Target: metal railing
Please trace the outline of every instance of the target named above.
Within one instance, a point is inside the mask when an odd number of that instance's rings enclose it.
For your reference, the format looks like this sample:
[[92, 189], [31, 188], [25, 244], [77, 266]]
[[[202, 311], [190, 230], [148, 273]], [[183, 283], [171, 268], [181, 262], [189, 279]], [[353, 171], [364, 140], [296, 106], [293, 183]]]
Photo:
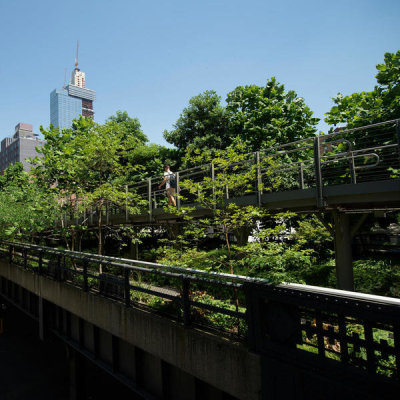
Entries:
[[[400, 119], [347, 130], [339, 130], [331, 134], [312, 137], [247, 154], [241, 162], [235, 164], [235, 174], [245, 173], [252, 169], [256, 171], [253, 182], [246, 186], [246, 191], [234, 190], [226, 186], [225, 196], [226, 200], [247, 197], [256, 196], [255, 203], [261, 206], [263, 193], [311, 189], [316, 189], [317, 196], [316, 201], [318, 207], [324, 207], [324, 187], [345, 184], [355, 184], [393, 179], [394, 175], [393, 170], [400, 170]], [[164, 190], [158, 187], [163, 177], [153, 177], [148, 179], [125, 186], [126, 193], [133, 192], [141, 198], [146, 205], [141, 208], [140, 215], [147, 215], [151, 223], [155, 211], [168, 205]], [[207, 177], [214, 181], [218, 176], [218, 166], [210, 163], [175, 172], [177, 184], [177, 208], [184, 206], [195, 206], [198, 202], [198, 197], [184, 188], [183, 182], [189, 179], [193, 182], [201, 182]], [[103, 212], [104, 222], [109, 223], [111, 216], [113, 223], [130, 222], [129, 203], [127, 199], [125, 208], [105, 206]], [[98, 216], [91, 210], [86, 210], [80, 218], [75, 217], [69, 222], [95, 224]], [[70, 219], [69, 215], [65, 215], [66, 224]], [[254, 205], [254, 199], [249, 202]]]
[[362, 371], [371, 376], [389, 378], [399, 382], [400, 378], [400, 299], [301, 285], [277, 285], [245, 284], [248, 313], [249, 342], [257, 352], [266, 354], [271, 351], [293, 356], [304, 362], [315, 362], [316, 357], [321, 365], [329, 365], [335, 368], [348, 368]]
[[[73, 285], [86, 292], [93, 292], [120, 301], [127, 307], [145, 308], [182, 322], [187, 327], [196, 326], [217, 331], [243, 340], [247, 337], [249, 347], [261, 354], [279, 353], [288, 358], [314, 363], [327, 363], [335, 368], [347, 367], [359, 372], [400, 382], [400, 299], [294, 284], [271, 285], [265, 280], [227, 274], [211, 273], [201, 270], [187, 269], [142, 261], [121, 259], [15, 242], [0, 242], [0, 255], [11, 264], [63, 283]], [[8, 290], [2, 278], [0, 290], [4, 292]]]
[[183, 321], [186, 326], [197, 325], [221, 331], [239, 337], [244, 337], [246, 333], [244, 296], [241, 289], [246, 277], [234, 276], [227, 274], [214, 274], [198, 270], [187, 270], [177, 267], [169, 267], [165, 265], [134, 260], [129, 260], [34, 245], [2, 241], [0, 250], [10, 263], [53, 279], [80, 287], [84, 291], [94, 291], [111, 298], [122, 301], [127, 307], [134, 306], [150, 309], [175, 319]]
[[[257, 201], [260, 206], [264, 186], [270, 191], [283, 191], [316, 188], [318, 205], [323, 206], [323, 188], [327, 186], [352, 183], [353, 184], [392, 179], [393, 175], [391, 169], [400, 169], [400, 120], [394, 120], [348, 130], [339, 130], [331, 134], [312, 137], [248, 154], [241, 164], [244, 170], [258, 166], [258, 172], [250, 189], [239, 196], [246, 196], [257, 195]], [[200, 182], [207, 176], [214, 180], [218, 173], [218, 168], [212, 164], [206, 164], [176, 172], [177, 182], [177, 207], [196, 203], [196, 196], [190, 194], [179, 184], [190, 178], [193, 182]], [[134, 191], [147, 201], [150, 218], [155, 209], [162, 207], [166, 204], [164, 190], [157, 189], [162, 177], [154, 177], [146, 180], [128, 185], [127, 190]], [[233, 199], [238, 195], [226, 187], [226, 199]], [[279, 185], [271, 185], [271, 181], [280, 180]]]

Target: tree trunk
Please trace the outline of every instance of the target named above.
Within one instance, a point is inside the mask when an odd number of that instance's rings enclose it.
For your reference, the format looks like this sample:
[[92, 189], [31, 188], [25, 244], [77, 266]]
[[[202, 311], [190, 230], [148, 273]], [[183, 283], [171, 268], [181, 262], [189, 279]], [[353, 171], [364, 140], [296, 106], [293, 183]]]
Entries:
[[[234, 273], [232, 259], [231, 254], [231, 250], [230, 245], [228, 232], [225, 225], [224, 226], [224, 230], [225, 238], [227, 246], [229, 262], [230, 266], [230, 273], [232, 274]], [[239, 306], [238, 293], [236, 287], [235, 289], [234, 287], [233, 292], [235, 303], [236, 312], [240, 311], [239, 310]], [[237, 329], [239, 329], [239, 325], [240, 321], [238, 318], [237, 323]]]
[[98, 214], [98, 254], [101, 255], [102, 255], [103, 250], [103, 246], [102, 229], [102, 213], [101, 209], [99, 209]]

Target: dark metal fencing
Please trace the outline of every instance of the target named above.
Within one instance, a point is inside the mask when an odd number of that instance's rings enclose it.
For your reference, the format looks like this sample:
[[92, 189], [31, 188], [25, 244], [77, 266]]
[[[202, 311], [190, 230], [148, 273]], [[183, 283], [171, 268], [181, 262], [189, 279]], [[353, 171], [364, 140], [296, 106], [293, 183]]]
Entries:
[[245, 284], [248, 312], [249, 342], [255, 351], [265, 355], [273, 353], [285, 354], [288, 358], [306, 363], [318, 363], [321, 367], [340, 368], [344, 371], [358, 371], [368, 376], [382, 379], [382, 382], [400, 382], [400, 299], [369, 295], [330, 289], [291, 284], [277, 286], [254, 284]]
[[[241, 164], [244, 172], [256, 166], [258, 171], [250, 190], [246, 190], [246, 194], [232, 192], [227, 186], [226, 191], [226, 199], [264, 193], [262, 191], [285, 191], [312, 188], [316, 188], [322, 202], [322, 188], [329, 185], [368, 182], [392, 179], [394, 175], [393, 170], [400, 169], [400, 119], [381, 123], [348, 130], [338, 130], [331, 134], [317, 136], [278, 146], [248, 154]], [[179, 184], [190, 178], [193, 182], [201, 182], [206, 176], [215, 179], [218, 174], [218, 167], [211, 164], [206, 164], [177, 172], [177, 194], [182, 196], [182, 201], [178, 203], [178, 208], [187, 203], [192, 204], [196, 202], [196, 197], [188, 194], [186, 190], [181, 188]], [[140, 182], [131, 184], [128, 189], [137, 193], [148, 202], [150, 212], [165, 205], [165, 198], [164, 191], [157, 189], [162, 177], [156, 177]], [[241, 173], [237, 170], [235, 174]]]
[[[329, 186], [388, 180], [399, 177], [400, 161], [400, 119], [347, 130], [338, 129], [334, 133], [312, 137], [247, 154], [241, 162], [235, 164], [235, 174], [248, 173], [250, 169], [255, 170], [254, 179], [246, 188], [246, 192], [226, 187], [226, 201], [241, 197], [243, 202], [246, 197], [256, 196], [256, 204], [261, 205], [263, 193], [311, 189], [316, 189], [318, 206], [323, 206], [323, 188]], [[126, 187], [126, 193], [133, 192], [147, 204], [142, 207], [141, 215], [148, 215], [151, 221], [156, 209], [163, 209], [167, 203], [165, 192], [158, 187], [162, 180], [160, 176], [132, 183]], [[206, 177], [212, 180], [217, 179], [219, 173], [218, 166], [211, 163], [176, 172], [177, 188], [177, 208], [187, 205], [195, 205], [198, 197], [186, 189], [182, 183], [189, 179], [193, 182], [202, 182]], [[105, 224], [112, 218], [113, 223], [129, 222], [129, 208], [105, 207], [103, 213]], [[91, 224], [96, 222], [97, 216], [92, 210], [88, 210], [73, 222]], [[253, 199], [249, 203], [255, 204]]]
[[74, 285], [85, 291], [91, 291], [124, 303], [128, 307], [143, 307], [182, 322], [186, 326], [198, 326], [219, 331], [236, 338], [247, 339], [250, 348], [267, 359], [279, 359], [288, 365], [293, 363], [314, 368], [326, 368], [330, 371], [375, 379], [383, 384], [400, 385], [400, 299], [294, 284], [269, 285], [265, 280], [170, 266], [135, 260], [128, 260], [75, 252], [35, 245], [10, 242], [2, 242], [0, 248], [2, 257], [11, 264], [58, 281]]
[[242, 338], [246, 337], [247, 327], [245, 321], [245, 300], [241, 282], [247, 278], [233, 277], [228, 274], [208, 274], [204, 271], [188, 271], [178, 267], [169, 267], [159, 264], [113, 258], [93, 254], [74, 252], [29, 244], [2, 242], [1, 247], [1, 254], [7, 257], [10, 263], [53, 279], [80, 287], [84, 291], [94, 291], [116, 300], [123, 301], [126, 306], [134, 306], [146, 308], [166, 315], [177, 320], [183, 321], [186, 326], [199, 325]]

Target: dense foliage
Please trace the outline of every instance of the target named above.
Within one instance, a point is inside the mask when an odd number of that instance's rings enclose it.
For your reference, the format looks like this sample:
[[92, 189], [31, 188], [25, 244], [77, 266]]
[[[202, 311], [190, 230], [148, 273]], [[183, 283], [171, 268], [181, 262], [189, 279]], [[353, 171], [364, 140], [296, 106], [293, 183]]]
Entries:
[[265, 88], [256, 85], [240, 86], [227, 94], [226, 107], [221, 106], [221, 98], [213, 91], [207, 91], [190, 99], [188, 107], [185, 108], [171, 131], [165, 131], [164, 136], [167, 141], [176, 146], [182, 154], [186, 148], [205, 150], [224, 149], [238, 141], [244, 143], [248, 152], [264, 149], [277, 144], [281, 144], [315, 135], [318, 118], [312, 118], [312, 112], [301, 97], [292, 90], [286, 92], [284, 85], [278, 83], [274, 77], [267, 81]]
[[313, 136], [316, 132], [316, 126], [319, 120], [312, 117], [312, 111], [305, 103], [303, 98], [299, 97], [294, 90], [285, 91], [285, 87], [273, 77], [267, 83], [264, 88], [256, 85], [240, 86], [227, 95], [227, 107], [231, 136], [234, 140], [238, 138], [245, 143], [250, 151], [255, 151]]
[[[287, 281], [335, 287], [335, 265], [332, 236], [315, 216], [298, 216], [287, 213], [274, 215], [256, 206], [240, 207], [229, 201], [227, 193], [247, 195], [252, 193], [259, 184], [265, 193], [284, 184], [286, 189], [299, 183], [288, 174], [281, 174], [271, 158], [265, 157], [260, 165], [248, 163], [249, 152], [314, 136], [318, 122], [303, 99], [271, 77], [264, 86], [250, 85], [237, 87], [227, 95], [225, 105], [215, 91], [209, 90], [190, 99], [172, 129], [164, 132], [164, 137], [174, 148], [149, 143], [138, 119], [130, 117], [126, 111], [118, 111], [102, 125], [83, 117], [74, 121], [71, 128], [62, 130], [52, 126], [41, 130], [46, 141], [41, 151], [43, 157], [33, 160], [34, 168], [30, 174], [24, 172], [20, 164], [10, 166], [0, 178], [0, 237], [50, 243], [71, 249], [82, 248], [103, 254], [111, 248], [105, 248], [106, 243], [130, 242], [135, 244], [134, 257], [138, 257], [137, 245], [147, 241], [140, 251], [140, 257], [173, 265], [261, 277], [273, 282]], [[166, 163], [175, 171], [183, 166], [204, 165], [218, 169], [217, 179], [211, 180], [208, 169], [202, 178], [181, 180], [181, 199], [186, 198], [211, 211], [205, 218], [193, 218], [193, 208], [168, 209], [184, 223], [174, 226], [133, 227], [111, 226], [104, 219], [104, 209], [127, 208], [130, 213], [137, 213], [147, 206], [141, 197], [126, 187], [129, 183], [161, 174]], [[355, 93], [345, 97], [339, 94], [334, 100], [335, 104], [327, 114], [326, 121], [333, 125], [340, 123], [356, 126], [400, 117], [400, 52], [385, 54], [384, 63], [377, 66], [377, 86], [370, 92]], [[353, 262], [356, 290], [400, 297], [400, 265], [395, 259], [371, 259], [363, 257]], [[265, 171], [263, 183], [255, 180], [260, 167]], [[87, 228], [87, 218], [94, 218], [97, 226]], [[198, 294], [213, 302], [208, 294]]]
[[0, 237], [4, 239], [11, 239], [18, 238], [24, 240], [33, 240], [40, 231], [47, 231], [53, 227], [53, 223], [57, 210], [57, 203], [56, 199], [48, 189], [44, 188], [34, 179], [24, 172], [22, 164], [17, 163], [6, 170], [4, 175], [0, 177]]
[[171, 131], [164, 130], [164, 135], [165, 139], [183, 153], [187, 147], [194, 149], [224, 149], [232, 143], [228, 129], [228, 121], [225, 109], [221, 104], [221, 98], [217, 95], [215, 91], [207, 91], [194, 97], [189, 100], [189, 105], [185, 108]]
[[350, 128], [395, 119], [400, 117], [400, 50], [395, 53], [385, 53], [384, 58], [384, 63], [376, 66], [378, 72], [376, 75], [377, 84], [372, 91], [367, 91], [359, 92], [346, 96], [339, 93], [333, 100], [335, 104], [326, 115], [325, 121], [332, 125], [336, 125], [340, 123], [344, 123]]

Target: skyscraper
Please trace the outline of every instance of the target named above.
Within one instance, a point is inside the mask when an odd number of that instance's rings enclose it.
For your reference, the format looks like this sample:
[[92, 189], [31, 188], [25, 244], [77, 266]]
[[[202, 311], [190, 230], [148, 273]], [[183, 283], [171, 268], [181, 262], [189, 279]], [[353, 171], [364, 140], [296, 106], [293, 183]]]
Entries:
[[94, 117], [93, 102], [96, 98], [96, 91], [85, 88], [85, 73], [80, 70], [78, 66], [78, 43], [75, 63], [75, 67], [72, 73], [70, 83], [62, 88], [53, 90], [50, 94], [50, 123], [61, 128], [70, 128], [72, 124], [73, 119], [78, 118], [80, 115], [88, 117]]

